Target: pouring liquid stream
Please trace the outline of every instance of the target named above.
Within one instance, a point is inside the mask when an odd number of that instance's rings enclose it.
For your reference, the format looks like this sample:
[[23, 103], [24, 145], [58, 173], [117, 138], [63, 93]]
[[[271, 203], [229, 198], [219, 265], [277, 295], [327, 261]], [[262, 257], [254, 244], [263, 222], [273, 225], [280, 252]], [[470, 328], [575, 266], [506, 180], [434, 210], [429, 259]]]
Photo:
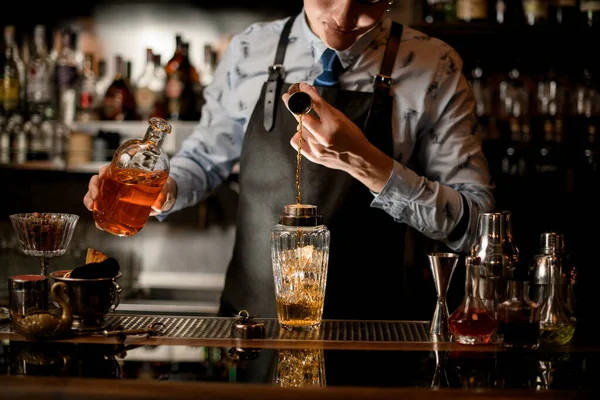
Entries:
[[[298, 207], [300, 207], [301, 201], [301, 189], [300, 185], [301, 179], [301, 163], [302, 157], [301, 153], [302, 147], [302, 141], [303, 125], [302, 121], [303, 119], [303, 115], [299, 113], [299, 140], [297, 156], [296, 177], [296, 203]], [[297, 232], [297, 240], [299, 247], [303, 247], [303, 236], [300, 228]]]

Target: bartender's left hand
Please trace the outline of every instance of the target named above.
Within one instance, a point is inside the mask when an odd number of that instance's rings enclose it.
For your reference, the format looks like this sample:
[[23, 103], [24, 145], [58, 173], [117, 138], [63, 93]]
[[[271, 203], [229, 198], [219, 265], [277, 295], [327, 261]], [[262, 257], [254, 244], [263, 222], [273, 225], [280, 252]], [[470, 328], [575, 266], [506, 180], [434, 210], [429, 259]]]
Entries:
[[[393, 169], [393, 160], [370, 143], [366, 138], [361, 129], [357, 126], [341, 112], [326, 102], [318, 93], [313, 86], [306, 83], [300, 83], [300, 89], [311, 96], [314, 110], [320, 119], [315, 118], [312, 114], [307, 114], [302, 117], [302, 156], [315, 163], [330, 168], [345, 171], [363, 183], [372, 191], [379, 193], [387, 181]], [[291, 144], [297, 151], [300, 137], [299, 125], [297, 131], [291, 139]], [[286, 105], [289, 97], [289, 93], [284, 93], [282, 98]]]

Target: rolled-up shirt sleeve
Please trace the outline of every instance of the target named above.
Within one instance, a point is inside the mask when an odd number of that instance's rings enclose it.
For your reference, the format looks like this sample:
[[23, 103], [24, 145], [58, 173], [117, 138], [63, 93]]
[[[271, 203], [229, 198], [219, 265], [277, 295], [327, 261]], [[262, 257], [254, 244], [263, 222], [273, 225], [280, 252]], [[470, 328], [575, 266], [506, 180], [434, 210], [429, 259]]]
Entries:
[[[411, 161], [405, 165], [395, 160], [393, 170], [381, 192], [375, 194], [371, 206], [385, 211], [398, 222], [405, 223], [433, 239], [442, 241], [455, 251], [468, 251], [475, 237], [478, 213], [492, 211], [495, 206], [493, 186], [486, 159], [483, 153], [479, 126], [474, 110], [475, 104], [471, 89], [462, 72], [462, 60], [453, 50], [441, 55], [438, 67], [439, 75], [434, 98], [429, 100], [427, 113], [432, 124], [423, 123]], [[449, 62], [455, 68], [448, 68]]]

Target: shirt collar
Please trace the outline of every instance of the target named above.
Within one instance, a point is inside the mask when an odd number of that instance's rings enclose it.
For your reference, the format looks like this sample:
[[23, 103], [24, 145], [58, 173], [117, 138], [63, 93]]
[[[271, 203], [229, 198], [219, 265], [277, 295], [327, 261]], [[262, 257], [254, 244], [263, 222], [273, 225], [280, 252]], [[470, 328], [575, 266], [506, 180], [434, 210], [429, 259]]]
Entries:
[[[389, 21], [382, 19], [375, 26], [360, 37], [358, 39], [354, 44], [347, 49], [342, 51], [336, 51], [339, 58], [344, 69], [349, 68], [363, 52], [384, 30], [389, 29]], [[301, 13], [297, 18], [301, 20], [303, 34], [310, 46], [311, 54], [315, 62], [319, 62], [322, 55], [327, 48], [320, 38], [315, 35], [310, 28], [303, 8]]]

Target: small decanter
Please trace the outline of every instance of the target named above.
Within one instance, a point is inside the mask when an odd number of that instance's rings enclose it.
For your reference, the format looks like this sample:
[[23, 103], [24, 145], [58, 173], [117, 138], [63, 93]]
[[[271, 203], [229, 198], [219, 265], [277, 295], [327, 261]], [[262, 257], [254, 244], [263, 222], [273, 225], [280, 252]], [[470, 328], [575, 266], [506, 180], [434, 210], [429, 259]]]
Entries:
[[465, 291], [465, 295], [461, 303], [458, 307], [450, 316], [448, 322], [449, 328], [454, 340], [462, 344], [482, 344], [489, 343], [496, 330], [496, 319], [492, 317], [484, 305], [480, 297], [479, 290], [480, 268], [480, 257], [473, 255], [465, 257], [466, 270]]
[[105, 231], [117, 236], [131, 236], [140, 231], [148, 220], [151, 210], [151, 206], [157, 198], [169, 175], [170, 162], [167, 154], [162, 147], [165, 136], [171, 133], [171, 125], [161, 118], [151, 118], [145, 136], [141, 139], [130, 139], [119, 146], [106, 173], [101, 177], [99, 193], [93, 207], [93, 215], [97, 225]]
[[576, 320], [565, 302], [563, 295], [563, 281], [561, 272], [564, 259], [558, 253], [547, 255], [546, 262], [549, 273], [549, 286], [541, 304], [540, 327], [540, 343], [544, 344], [561, 345], [565, 345], [569, 343], [574, 336], [576, 325]]
[[529, 284], [528, 269], [519, 265], [508, 279], [508, 299], [498, 305], [498, 334], [503, 336], [503, 347], [508, 348], [533, 349], [537, 349], [539, 345], [540, 322], [540, 305], [530, 300], [529, 295]]

